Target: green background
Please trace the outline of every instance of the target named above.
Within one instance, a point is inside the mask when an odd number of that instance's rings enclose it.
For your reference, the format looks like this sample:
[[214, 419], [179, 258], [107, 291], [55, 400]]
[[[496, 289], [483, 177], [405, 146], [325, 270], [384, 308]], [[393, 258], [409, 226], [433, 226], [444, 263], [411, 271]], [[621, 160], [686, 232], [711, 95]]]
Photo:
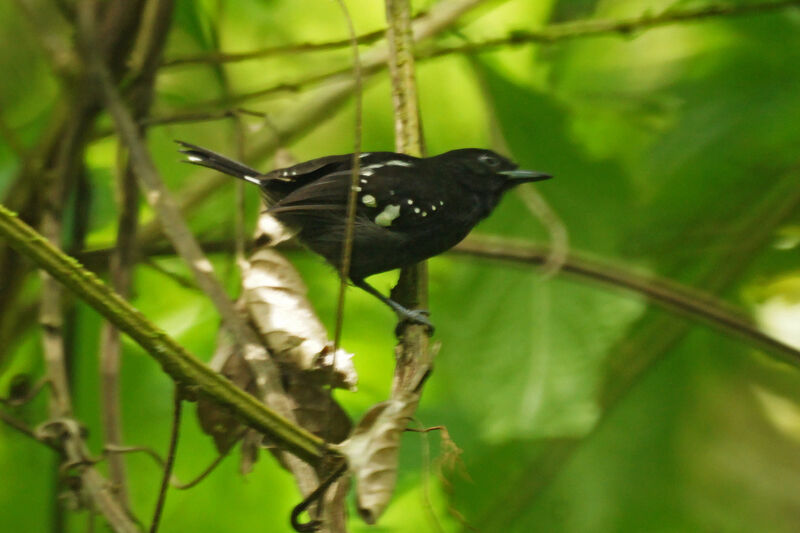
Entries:
[[[396, 497], [377, 526], [365, 527], [351, 511], [351, 531], [467, 531], [458, 516], [482, 531], [626, 532], [709, 531], [797, 531], [800, 511], [800, 372], [741, 341], [656, 309], [642, 298], [575, 277], [545, 277], [535, 268], [446, 255], [430, 261], [430, 306], [441, 350], [416, 418], [423, 425], [444, 425], [462, 452], [460, 465], [437, 477], [443, 450], [437, 433], [404, 435]], [[800, 193], [800, 11], [796, 8], [743, 17], [710, 19], [633, 32], [498, 49], [470, 57], [454, 54], [418, 62], [417, 78], [428, 153], [469, 146], [504, 148], [524, 167], [551, 172], [556, 178], [537, 187], [567, 228], [571, 247], [640, 272], [651, 272], [718, 294], [750, 315], [766, 329], [797, 343], [800, 326], [800, 217], [796, 211], [776, 221], [770, 217]], [[180, 0], [165, 54], [167, 59], [212, 50], [216, 33], [224, 51], [346, 38], [346, 25], [336, 2], [325, 0], [202, 2]], [[288, 511], [300, 500], [292, 478], [266, 453], [247, 477], [238, 475], [238, 449], [206, 480], [190, 491], [169, 491], [161, 531], [288, 531]], [[59, 97], [58, 86], [21, 12], [8, 2], [0, 4], [0, 112], [26, 147], [36, 143]], [[439, 38], [451, 45], [582, 18], [618, 19], [705, 5], [686, 1], [488, 1]], [[52, 531], [56, 494], [53, 453], [4, 426], [0, 430], [0, 531]], [[357, 290], [348, 293], [343, 346], [356, 354], [360, 390], [336, 394], [355, 420], [388, 394], [393, 364], [394, 317], [378, 302]], [[219, 317], [204, 295], [145, 263], [136, 268], [132, 304], [204, 360], [212, 355]], [[125, 442], [165, 450], [171, 413], [172, 383], [143, 351], [125, 338], [122, 383]], [[149, 148], [174, 195], [191, 186], [196, 169], [177, 162], [175, 137], [235, 155], [234, 128], [229, 120], [153, 127], [148, 132]], [[73, 384], [77, 415], [89, 427], [92, 450], [101, 450], [97, 348], [101, 321], [95, 311], [77, 303], [74, 341]], [[252, 91], [349, 64], [350, 51], [345, 49], [312, 54], [287, 54], [225, 66], [233, 94]], [[153, 115], [208, 108], [206, 102], [226, 95], [218, 69], [200, 65], [161, 68]], [[90, 247], [109, 246], [117, 232], [113, 181], [117, 138], [102, 135], [91, 142], [86, 157], [92, 188]], [[352, 151], [354, 107], [352, 99], [288, 147], [297, 160]], [[388, 77], [384, 71], [365, 83], [363, 150], [392, 150], [394, 129]], [[518, 196], [511, 194], [476, 232], [547, 243], [549, 233]], [[234, 233], [235, 200], [233, 179], [191, 214], [191, 227], [202, 240], [231, 239]], [[0, 393], [4, 394], [14, 374], [43, 372], [40, 330], [32, 322], [0, 351]], [[290, 256], [308, 284], [312, 302], [330, 330], [334, 321], [338, 280], [317, 257], [294, 251]], [[186, 481], [216, 457], [212, 442], [201, 433], [193, 416], [184, 417], [175, 474]], [[144, 455], [127, 457], [134, 513], [149, 521], [160, 480], [158, 467]], [[240, 105], [272, 115], [291, 110], [314, 93], [284, 91]], [[382, 1], [347, 1], [359, 34], [385, 26]], [[231, 253], [212, 256], [216, 272], [235, 295], [239, 276]], [[18, 172], [19, 161], [7, 144], [0, 142], [0, 194]], [[13, 412], [33, 426], [46, 417], [45, 397]], [[188, 276], [188, 269], [175, 257], [156, 257], [160, 269]], [[28, 278], [20, 308], [37, 300], [38, 278]], [[87, 513], [69, 514], [66, 531], [85, 531]], [[256, 190], [247, 189], [247, 221], [252, 224], [258, 209]], [[265, 134], [261, 120], [245, 117], [249, 140]], [[393, 286], [394, 273], [374, 280], [381, 292]], [[270, 160], [247, 162], [267, 171]], [[417, 11], [434, 3], [414, 2]]]

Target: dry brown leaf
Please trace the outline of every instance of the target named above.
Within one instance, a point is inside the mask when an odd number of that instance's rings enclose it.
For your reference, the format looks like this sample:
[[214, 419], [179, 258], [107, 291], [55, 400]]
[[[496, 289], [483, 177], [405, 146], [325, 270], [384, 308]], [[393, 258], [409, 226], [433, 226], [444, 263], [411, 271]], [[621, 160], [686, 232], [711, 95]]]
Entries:
[[243, 270], [243, 299], [249, 315], [273, 356], [279, 363], [292, 365], [302, 371], [312, 371], [321, 384], [330, 384], [335, 387], [356, 390], [357, 378], [350, 353], [339, 348], [334, 357], [333, 345], [323, 325], [316, 315], [306, 296], [307, 290], [300, 276], [288, 260], [271, 247], [293, 235], [265, 212], [259, 219], [259, 237], [265, 236], [270, 245], [261, 247], [252, 254], [248, 264]]
[[419, 402], [419, 389], [415, 386], [411, 391], [400, 393], [394, 398], [375, 405], [367, 412], [349, 438], [337, 447], [347, 457], [350, 469], [356, 480], [357, 511], [367, 524], [374, 524], [384, 511], [390, 501], [396, 484], [400, 439]]
[[[266, 213], [259, 218], [257, 241], [263, 243], [242, 266], [243, 290], [237, 307], [249, 317], [274, 360], [279, 364], [286, 392], [294, 402], [294, 413], [299, 424], [315, 434], [333, 442], [340, 442], [349, 434], [352, 424], [348, 416], [322, 387], [328, 385], [355, 391], [357, 378], [350, 353], [340, 349], [334, 354], [332, 343], [306, 297], [307, 290], [301, 278], [290, 262], [271, 247], [294, 234]], [[261, 366], [250, 363], [222, 331], [211, 367], [217, 369], [239, 387], [255, 395]], [[207, 402], [200, 402], [198, 410], [201, 426], [214, 440], [219, 453], [225, 453], [246, 433], [240, 423], [225, 410]], [[252, 438], [247, 447], [243, 446], [242, 469], [248, 471], [257, 458]]]

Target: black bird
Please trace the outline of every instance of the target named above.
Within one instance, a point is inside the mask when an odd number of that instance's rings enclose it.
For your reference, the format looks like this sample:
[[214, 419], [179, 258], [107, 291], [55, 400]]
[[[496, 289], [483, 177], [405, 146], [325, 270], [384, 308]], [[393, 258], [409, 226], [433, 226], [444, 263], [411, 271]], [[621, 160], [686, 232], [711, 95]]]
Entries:
[[[504, 193], [518, 184], [549, 179], [549, 174], [519, 169], [517, 164], [490, 150], [469, 148], [454, 150], [426, 159], [393, 152], [367, 152], [360, 154], [356, 217], [349, 277], [354, 284], [378, 298], [393, 309], [401, 318], [430, 326], [425, 310], [409, 310], [367, 284], [364, 279], [374, 274], [408, 266], [442, 253], [460, 242], [478, 222], [490, 214]], [[269, 212], [284, 224], [297, 230], [299, 240], [339, 270], [345, 231], [347, 198], [351, 184], [352, 154], [328, 156], [263, 173], [211, 151], [189, 143], [177, 141], [190, 163], [208, 167], [258, 185], [265, 197]]]

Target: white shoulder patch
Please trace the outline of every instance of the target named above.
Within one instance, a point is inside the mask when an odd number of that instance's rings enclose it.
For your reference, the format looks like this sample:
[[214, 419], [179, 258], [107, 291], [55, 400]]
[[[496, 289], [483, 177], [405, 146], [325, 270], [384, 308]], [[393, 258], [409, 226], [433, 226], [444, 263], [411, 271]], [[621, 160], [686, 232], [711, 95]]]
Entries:
[[375, 217], [375, 223], [381, 226], [387, 227], [391, 225], [394, 220], [399, 217], [400, 211], [400, 206], [396, 204], [390, 204], [385, 207], [383, 211]]

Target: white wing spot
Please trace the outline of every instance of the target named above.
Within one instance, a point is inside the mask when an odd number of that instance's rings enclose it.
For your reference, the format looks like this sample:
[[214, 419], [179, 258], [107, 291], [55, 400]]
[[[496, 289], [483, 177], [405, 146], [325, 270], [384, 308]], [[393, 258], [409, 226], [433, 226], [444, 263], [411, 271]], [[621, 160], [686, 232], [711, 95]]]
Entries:
[[367, 180], [362, 178], [361, 180], [360, 178], [360, 183], [362, 184], [366, 184], [367, 182]]
[[364, 176], [371, 176], [374, 174], [374, 170], [373, 170], [370, 168], [363, 168], [360, 173]]
[[440, 199], [439, 204], [440, 206], [444, 206], [444, 201], [441, 201]]
[[420, 213], [420, 211], [421, 211], [419, 207], [415, 207], [414, 210], [415, 213]]
[[364, 153], [362, 153], [359, 155], [359, 159], [365, 158], [366, 157], [372, 154], [368, 152]]
[[358, 186], [355, 186], [351, 189], [357, 192], [361, 192], [362, 191], [362, 187]]
[[431, 205], [431, 209], [432, 211], [436, 211], [437, 210], [437, 206], [435, 205]]
[[429, 214], [427, 212], [423, 211], [422, 214], [423, 217], [425, 217]]
[[395, 195], [395, 191], [394, 190], [390, 190], [390, 195], [394, 196]]
[[398, 160], [391, 160], [387, 162], [384, 165], [389, 166], [411, 167], [412, 167], [413, 165], [414, 164], [406, 161]]
[[412, 199], [408, 199], [407, 202], [408, 205], [413, 205], [414, 201]]
[[200, 162], [204, 161], [204, 158], [197, 156], [191, 155], [187, 155], [187, 157], [188, 161], [193, 162]]
[[400, 206], [395, 204], [390, 204], [385, 207], [383, 211], [375, 217], [375, 223], [381, 226], [387, 227], [399, 216], [400, 212]]
[[258, 184], [260, 185], [260, 181], [257, 177], [249, 175], [243, 175], [242, 178], [246, 181], [251, 183]]
[[[375, 207], [378, 205], [374, 196], [369, 194], [367, 194], [362, 197], [362, 203], [367, 206], [370, 207]], [[360, 186], [359, 189], [360, 191]]]

